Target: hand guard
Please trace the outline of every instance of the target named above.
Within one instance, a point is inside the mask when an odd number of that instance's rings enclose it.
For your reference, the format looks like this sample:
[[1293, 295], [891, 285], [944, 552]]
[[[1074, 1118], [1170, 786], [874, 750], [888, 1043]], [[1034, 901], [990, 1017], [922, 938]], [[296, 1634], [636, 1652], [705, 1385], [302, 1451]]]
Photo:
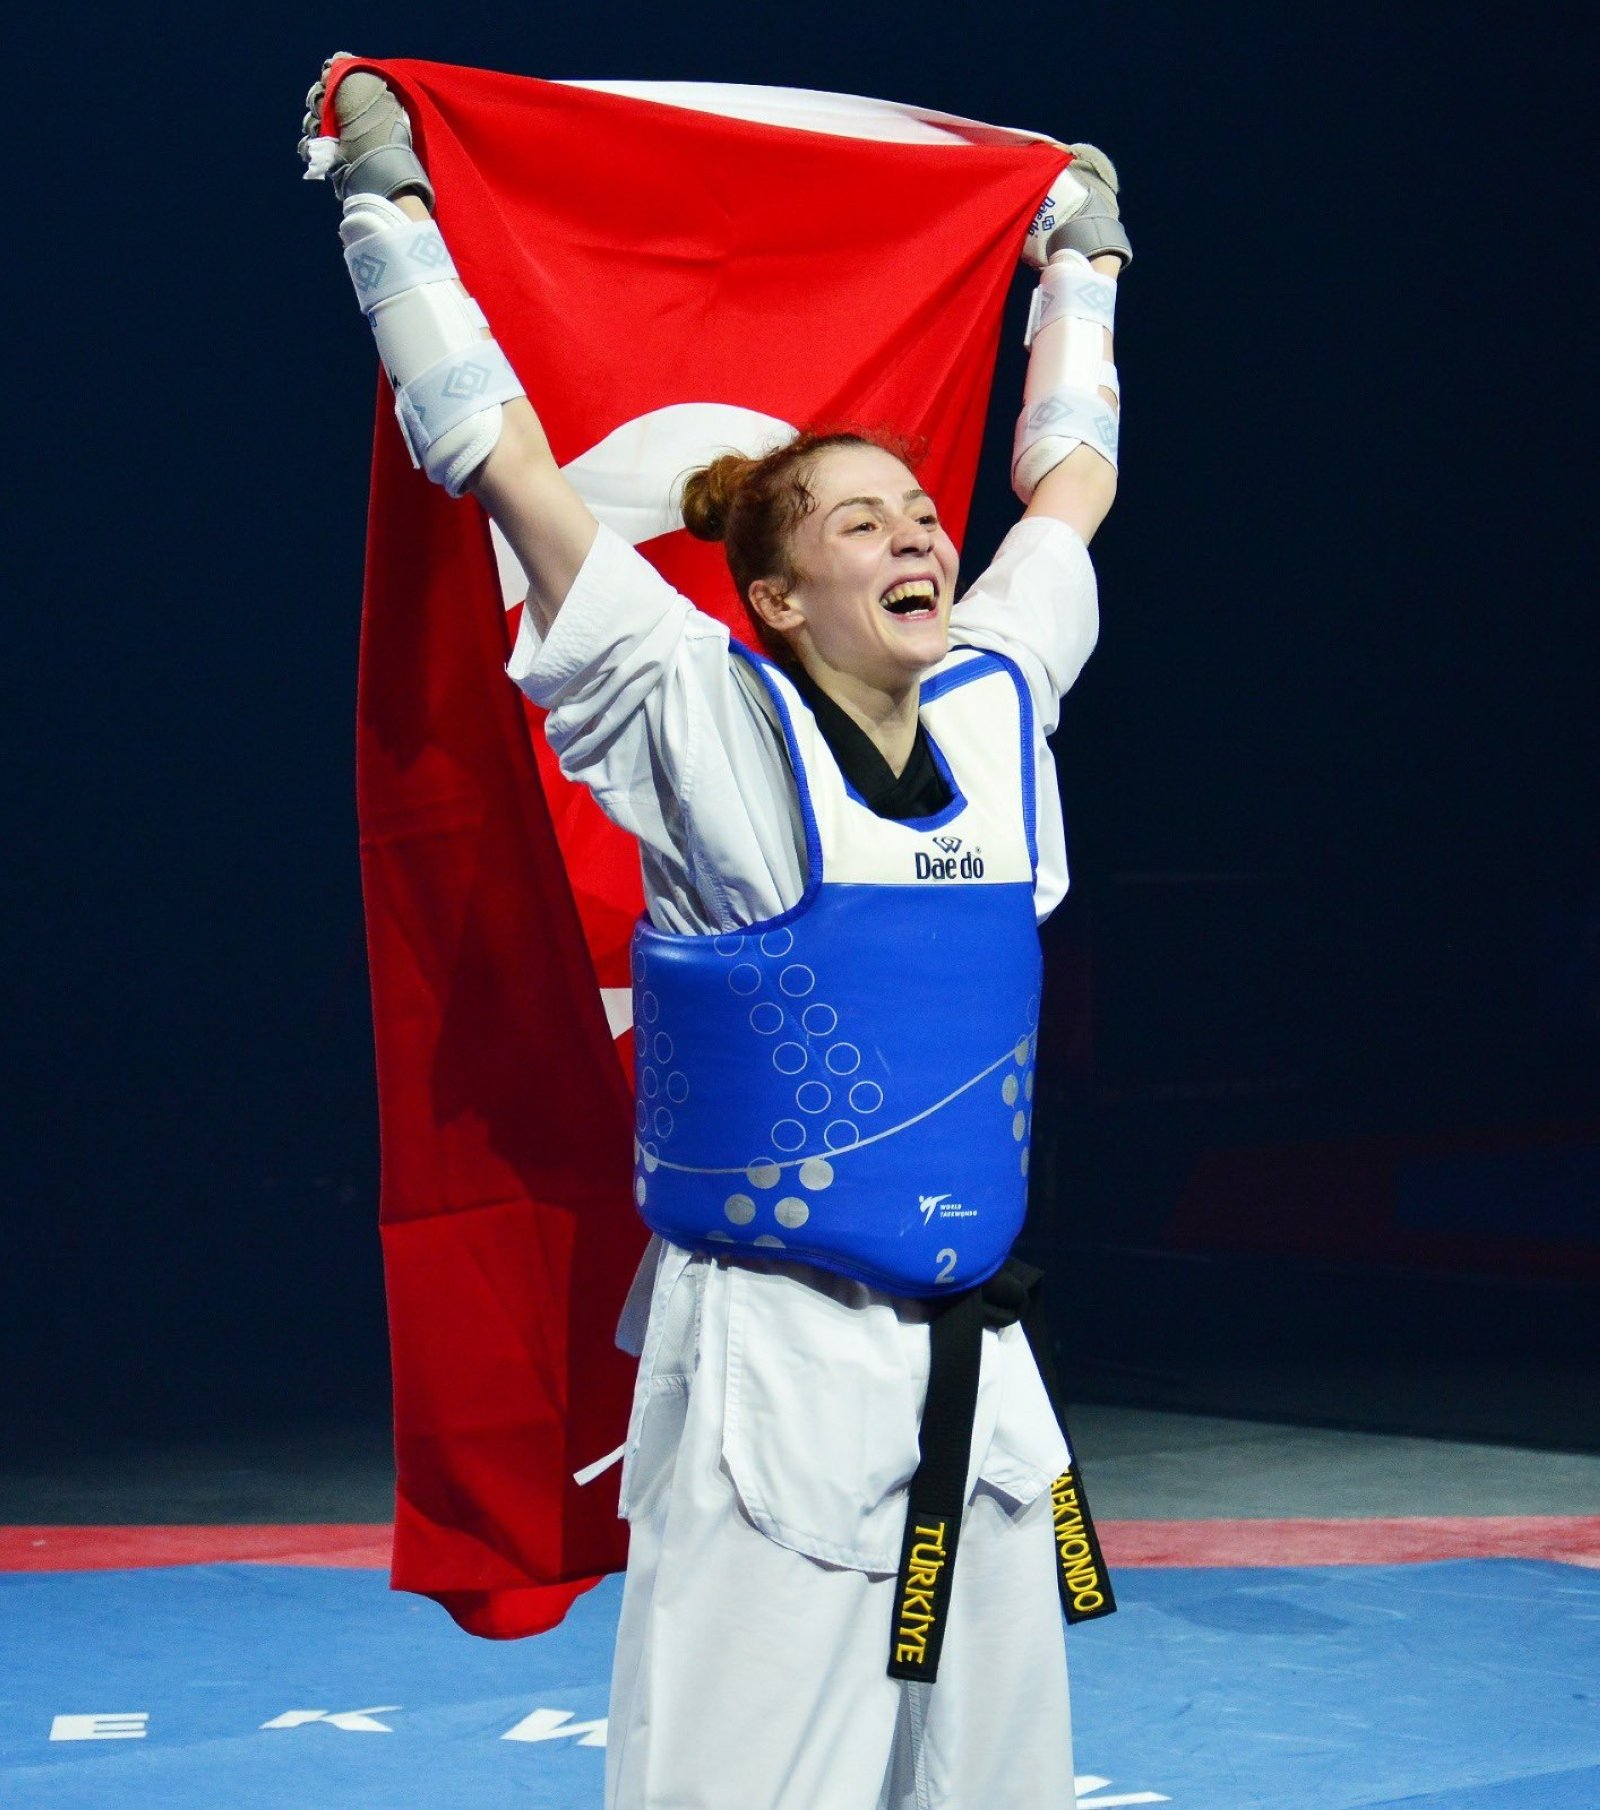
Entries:
[[308, 92], [298, 151], [307, 165], [306, 179], [321, 179], [331, 173], [338, 198], [371, 193], [391, 200], [406, 193], [418, 197], [431, 212], [435, 202], [434, 190], [412, 146], [410, 122], [398, 100], [381, 78], [367, 71], [357, 71], [343, 79], [334, 93], [334, 111], [340, 130], [336, 141], [322, 136], [322, 115], [329, 73], [340, 62], [353, 60], [350, 53], [335, 53], [324, 64], [320, 76]]
[[1072, 163], [1061, 172], [1037, 212], [1021, 253], [1023, 262], [1042, 270], [1054, 254], [1066, 250], [1081, 252], [1088, 259], [1104, 254], [1117, 255], [1124, 267], [1132, 261], [1131, 245], [1121, 224], [1118, 203], [1119, 183], [1115, 167], [1106, 153], [1089, 144], [1075, 144], [1068, 147], [1074, 154]]
[[358, 298], [372, 326], [384, 366], [396, 390], [396, 413], [413, 461], [452, 496], [458, 497], [497, 443], [502, 429], [502, 403], [525, 393], [501, 350], [487, 332], [483, 312], [460, 285], [453, 262], [434, 221], [415, 222], [385, 196], [354, 192], [345, 200], [341, 229], [345, 258]]

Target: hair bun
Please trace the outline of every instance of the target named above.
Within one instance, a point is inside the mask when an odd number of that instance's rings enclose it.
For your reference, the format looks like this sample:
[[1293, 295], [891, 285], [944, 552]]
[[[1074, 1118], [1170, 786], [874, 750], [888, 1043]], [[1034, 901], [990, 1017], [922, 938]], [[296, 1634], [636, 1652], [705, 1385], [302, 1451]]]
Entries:
[[726, 538], [728, 521], [742, 485], [757, 462], [737, 452], [730, 452], [719, 457], [706, 466], [690, 472], [685, 480], [682, 497], [682, 514], [688, 531], [700, 540], [722, 541]]

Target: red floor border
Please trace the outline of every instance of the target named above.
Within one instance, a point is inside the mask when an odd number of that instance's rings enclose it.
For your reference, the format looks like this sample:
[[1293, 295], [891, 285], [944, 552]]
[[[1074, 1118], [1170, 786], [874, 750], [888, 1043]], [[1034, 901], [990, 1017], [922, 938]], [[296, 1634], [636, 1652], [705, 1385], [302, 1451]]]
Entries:
[[[1600, 1516], [1454, 1516], [1315, 1520], [1119, 1521], [1100, 1524], [1105, 1557], [1111, 1566], [1215, 1568], [1392, 1564], [1478, 1557], [1537, 1558], [1600, 1567]], [[390, 1527], [380, 1524], [216, 1526], [0, 1526], [0, 1573], [150, 1568], [228, 1562], [386, 1570], [389, 1562]]]
[[386, 1523], [344, 1524], [96, 1526], [0, 1526], [0, 1571], [29, 1572], [150, 1568], [228, 1562], [376, 1569], [388, 1569], [392, 1528]]
[[1537, 1558], [1600, 1566], [1600, 1516], [1427, 1516], [1382, 1518], [1115, 1522], [1102, 1529], [1107, 1563], [1129, 1567], [1214, 1567], [1369, 1565], [1486, 1557]]

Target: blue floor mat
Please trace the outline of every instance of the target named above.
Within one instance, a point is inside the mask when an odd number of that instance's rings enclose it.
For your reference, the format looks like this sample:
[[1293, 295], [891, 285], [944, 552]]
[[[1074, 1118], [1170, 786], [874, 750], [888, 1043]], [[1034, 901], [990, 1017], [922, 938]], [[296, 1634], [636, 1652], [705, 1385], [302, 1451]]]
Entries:
[[[422, 1804], [430, 1810], [599, 1810], [607, 1670], [620, 1584], [614, 1578], [580, 1602], [563, 1628], [532, 1641], [490, 1644], [461, 1635], [433, 1605], [389, 1592], [381, 1573], [212, 1564], [165, 1570], [0, 1576], [0, 1802], [14, 1810], [395, 1810]], [[1124, 1570], [1117, 1580], [1121, 1614], [1070, 1634], [1080, 1807], [1167, 1803], [1196, 1810], [1600, 1810], [1600, 1573], [1543, 1561], [1479, 1560], [1395, 1567], [1258, 1570]]]

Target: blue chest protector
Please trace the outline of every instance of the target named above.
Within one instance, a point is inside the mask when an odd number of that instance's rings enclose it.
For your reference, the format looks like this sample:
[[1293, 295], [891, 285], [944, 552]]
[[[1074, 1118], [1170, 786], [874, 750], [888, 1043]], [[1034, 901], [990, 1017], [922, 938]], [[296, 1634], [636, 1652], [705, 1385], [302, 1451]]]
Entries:
[[702, 1252], [795, 1258], [900, 1295], [933, 1296], [974, 1287], [1002, 1265], [1024, 1220], [1041, 971], [1033, 897], [1035, 858], [1032, 706], [1020, 674], [999, 655], [960, 648], [922, 684], [921, 717], [954, 798], [936, 817], [899, 822], [877, 818], [848, 786], [798, 693], [771, 663], [746, 655], [786, 740], [807, 833], [808, 883], [803, 898], [785, 914], [730, 935], [665, 934], [642, 920], [632, 940], [637, 1116], [635, 1196], [647, 1225], [670, 1241]]

